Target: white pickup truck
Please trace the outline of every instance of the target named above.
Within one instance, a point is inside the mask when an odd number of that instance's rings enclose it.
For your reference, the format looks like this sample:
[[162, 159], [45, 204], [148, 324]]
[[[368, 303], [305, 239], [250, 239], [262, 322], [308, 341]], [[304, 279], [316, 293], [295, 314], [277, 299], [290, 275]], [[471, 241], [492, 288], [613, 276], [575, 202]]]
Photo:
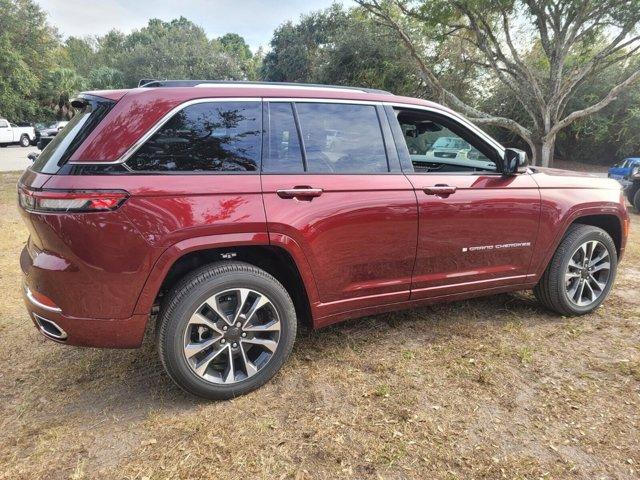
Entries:
[[8, 145], [17, 143], [26, 148], [36, 140], [36, 135], [33, 127], [19, 127], [5, 119], [0, 118], [0, 147], [4, 147]]

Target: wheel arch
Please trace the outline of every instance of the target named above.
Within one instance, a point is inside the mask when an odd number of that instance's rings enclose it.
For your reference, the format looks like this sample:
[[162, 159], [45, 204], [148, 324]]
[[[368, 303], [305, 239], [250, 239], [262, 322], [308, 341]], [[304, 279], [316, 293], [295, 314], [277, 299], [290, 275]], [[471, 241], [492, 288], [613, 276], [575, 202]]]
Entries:
[[246, 262], [266, 271], [277, 279], [291, 295], [299, 321], [306, 326], [313, 326], [312, 305], [316, 298], [315, 283], [311, 275], [311, 271], [301, 251], [296, 251], [297, 244], [291, 241], [281, 242], [269, 242], [268, 234], [243, 234], [230, 238], [226, 235], [215, 238], [208, 237], [181, 242], [167, 249], [156, 262], [138, 299], [135, 312], [148, 314], [167, 291], [189, 272], [209, 263], [229, 260]]
[[599, 208], [588, 208], [574, 211], [573, 214], [567, 217], [553, 242], [547, 250], [546, 248], [546, 254], [536, 270], [536, 277], [539, 279], [547, 268], [557, 249], [571, 225], [577, 224], [592, 225], [603, 229], [611, 236], [614, 242], [619, 262], [622, 257], [625, 247], [625, 219], [620, 212], [618, 208]]

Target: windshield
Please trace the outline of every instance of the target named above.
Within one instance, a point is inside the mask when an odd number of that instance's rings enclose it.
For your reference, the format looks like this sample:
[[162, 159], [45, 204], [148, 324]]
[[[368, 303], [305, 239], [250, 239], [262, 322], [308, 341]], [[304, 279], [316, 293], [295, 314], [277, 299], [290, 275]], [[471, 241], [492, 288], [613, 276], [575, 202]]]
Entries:
[[50, 174], [54, 174], [58, 172], [59, 168], [67, 162], [69, 158], [107, 114], [115, 103], [114, 101], [96, 97], [86, 98], [87, 103], [85, 107], [74, 116], [68, 123], [53, 139], [45, 148], [31, 167], [33, 171]]

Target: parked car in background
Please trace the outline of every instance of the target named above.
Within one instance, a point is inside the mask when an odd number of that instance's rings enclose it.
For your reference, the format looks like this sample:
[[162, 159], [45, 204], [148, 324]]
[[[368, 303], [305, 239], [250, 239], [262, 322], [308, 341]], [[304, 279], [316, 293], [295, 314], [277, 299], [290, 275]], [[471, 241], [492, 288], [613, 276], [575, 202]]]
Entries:
[[639, 163], [632, 167], [631, 172], [629, 176], [629, 183], [625, 190], [627, 198], [631, 204], [635, 207], [636, 211], [640, 213], [640, 163]]
[[0, 146], [4, 147], [11, 144], [19, 144], [24, 147], [28, 147], [36, 138], [34, 127], [20, 127], [13, 123], [10, 123], [8, 120], [0, 118]]
[[640, 157], [631, 157], [625, 159], [621, 162], [608, 169], [608, 177], [619, 181], [624, 184], [624, 183], [628, 183], [633, 167], [640, 165]]
[[[46, 338], [69, 345], [128, 348], [140, 347], [149, 319], [157, 327], [159, 356], [170, 377], [186, 391], [212, 399], [232, 398], [261, 386], [279, 370], [291, 352], [299, 323], [316, 329], [352, 318], [440, 302], [532, 288], [541, 305], [563, 316], [584, 315], [602, 305], [611, 290], [627, 239], [629, 219], [621, 187], [616, 181], [580, 173], [528, 166], [525, 152], [503, 146], [462, 116], [436, 103], [368, 89], [309, 85], [163, 81], [128, 90], [86, 92], [72, 103], [80, 111], [21, 176], [17, 192], [21, 213], [31, 234], [21, 254], [25, 302], [32, 322]], [[406, 132], [432, 132], [434, 149], [424, 142], [413, 155], [442, 152], [447, 156], [433, 155], [418, 169], [409, 150]]]
[[58, 134], [69, 122], [67, 121], [57, 121], [50, 124], [43, 128], [38, 130], [40, 137], [52, 137]]
[[70, 122], [67, 121], [58, 121], [48, 124], [39, 124], [43, 126], [36, 129], [36, 139], [34, 143], [38, 149], [43, 150], [50, 141]]

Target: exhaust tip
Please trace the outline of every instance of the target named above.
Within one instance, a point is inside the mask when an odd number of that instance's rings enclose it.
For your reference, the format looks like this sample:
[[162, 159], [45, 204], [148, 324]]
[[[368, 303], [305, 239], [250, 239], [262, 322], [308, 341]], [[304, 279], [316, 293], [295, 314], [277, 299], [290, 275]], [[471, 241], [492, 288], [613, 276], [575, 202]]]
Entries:
[[54, 322], [34, 313], [33, 315], [41, 333], [47, 337], [57, 341], [65, 341], [67, 338], [67, 333], [59, 326]]

